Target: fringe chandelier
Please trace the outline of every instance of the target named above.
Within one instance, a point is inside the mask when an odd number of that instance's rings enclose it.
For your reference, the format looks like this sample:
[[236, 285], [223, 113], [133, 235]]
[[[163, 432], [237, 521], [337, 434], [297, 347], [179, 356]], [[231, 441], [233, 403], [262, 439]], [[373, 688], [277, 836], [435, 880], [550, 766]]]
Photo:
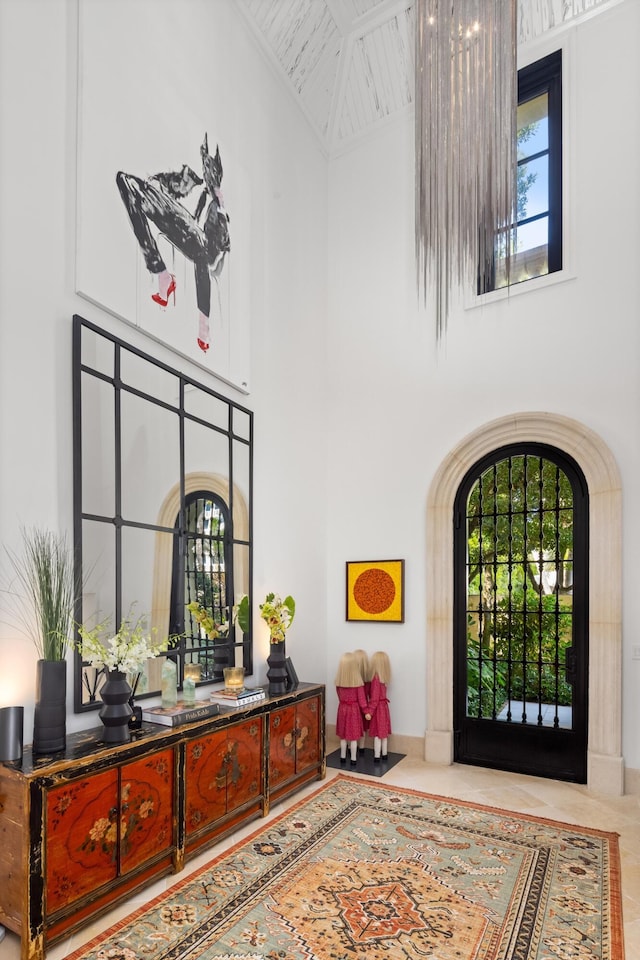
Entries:
[[516, 206], [516, 115], [517, 107], [516, 0], [416, 0], [415, 117], [416, 181], [416, 251], [419, 288], [426, 303], [428, 290], [434, 301], [438, 341], [446, 330], [453, 281], [477, 289], [478, 279], [492, 274], [497, 240], [508, 280], [510, 255]]

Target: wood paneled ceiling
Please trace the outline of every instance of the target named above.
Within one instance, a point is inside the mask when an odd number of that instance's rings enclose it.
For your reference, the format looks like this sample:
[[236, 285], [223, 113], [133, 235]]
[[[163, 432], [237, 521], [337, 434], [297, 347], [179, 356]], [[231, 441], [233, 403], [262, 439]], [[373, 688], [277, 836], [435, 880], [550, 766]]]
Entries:
[[[413, 99], [414, 49], [414, 0], [236, 0], [264, 52], [283, 79], [316, 133], [327, 156], [336, 155], [372, 130], [410, 108]], [[520, 44], [533, 40], [547, 32], [606, 7], [620, 0], [518, 0], [518, 36]]]

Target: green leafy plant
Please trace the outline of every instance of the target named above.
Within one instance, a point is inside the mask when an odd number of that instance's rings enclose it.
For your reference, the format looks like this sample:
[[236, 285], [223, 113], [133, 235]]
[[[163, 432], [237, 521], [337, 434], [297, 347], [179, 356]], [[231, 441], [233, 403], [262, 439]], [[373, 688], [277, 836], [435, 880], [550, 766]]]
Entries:
[[52, 661], [64, 661], [67, 647], [72, 645], [70, 635], [76, 592], [73, 556], [65, 536], [39, 528], [30, 529], [22, 528], [23, 549], [21, 555], [5, 547], [6, 553], [16, 577], [7, 591], [15, 600], [18, 618], [26, 635], [32, 639], [40, 659]]
[[234, 622], [237, 622], [243, 634], [247, 634], [249, 631], [250, 622], [249, 603], [249, 596], [245, 594], [240, 597], [234, 609]]

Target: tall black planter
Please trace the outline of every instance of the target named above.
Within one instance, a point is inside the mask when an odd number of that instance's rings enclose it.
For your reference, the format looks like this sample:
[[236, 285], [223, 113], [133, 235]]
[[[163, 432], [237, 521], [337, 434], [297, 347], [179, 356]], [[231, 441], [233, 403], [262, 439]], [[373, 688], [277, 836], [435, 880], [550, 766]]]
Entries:
[[40, 659], [37, 663], [36, 678], [36, 693], [34, 719], [33, 754], [49, 754], [64, 750], [66, 745], [66, 692], [67, 670], [66, 660], [54, 661]]
[[133, 694], [125, 673], [115, 670], [106, 672], [107, 679], [100, 691], [103, 704], [99, 714], [103, 724], [102, 742], [113, 744], [128, 742], [131, 738], [129, 720], [133, 712], [129, 702]]
[[288, 676], [286, 668], [286, 662], [285, 641], [270, 644], [270, 652], [267, 660], [268, 666], [267, 675], [269, 682], [269, 694], [273, 696], [287, 692], [287, 682]]

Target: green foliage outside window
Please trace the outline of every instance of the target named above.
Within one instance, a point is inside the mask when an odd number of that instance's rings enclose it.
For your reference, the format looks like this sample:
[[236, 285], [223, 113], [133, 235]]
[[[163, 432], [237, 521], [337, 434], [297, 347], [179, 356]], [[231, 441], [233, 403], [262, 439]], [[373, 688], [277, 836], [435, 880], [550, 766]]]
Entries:
[[573, 497], [568, 477], [553, 463], [540, 458], [522, 455], [499, 462], [486, 471], [472, 489], [467, 507], [467, 595], [468, 617], [467, 642], [467, 715], [474, 717], [494, 717], [509, 700], [571, 705], [572, 690], [565, 677], [566, 649], [572, 645]]

